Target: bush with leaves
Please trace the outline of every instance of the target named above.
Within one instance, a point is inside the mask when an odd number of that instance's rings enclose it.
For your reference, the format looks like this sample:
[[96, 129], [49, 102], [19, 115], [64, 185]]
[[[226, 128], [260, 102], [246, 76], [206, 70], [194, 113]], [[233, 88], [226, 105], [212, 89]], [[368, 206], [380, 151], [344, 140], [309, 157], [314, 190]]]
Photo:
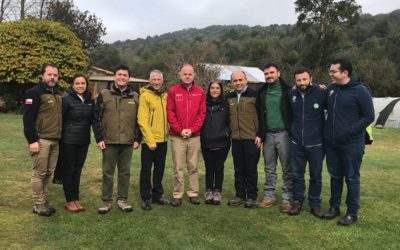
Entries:
[[[2, 95], [14, 93], [15, 97], [14, 102], [21, 104], [26, 89], [39, 82], [40, 72], [42, 65], [47, 62], [52, 62], [59, 65], [60, 79], [60, 85], [66, 87], [75, 73], [87, 73], [87, 68], [88, 58], [82, 46], [81, 40], [78, 39], [74, 33], [60, 23], [46, 20], [26, 19], [21, 21], [2, 23], [0, 25], [0, 84], [2, 85], [0, 95]], [[6, 100], [13, 100], [9, 96]]]

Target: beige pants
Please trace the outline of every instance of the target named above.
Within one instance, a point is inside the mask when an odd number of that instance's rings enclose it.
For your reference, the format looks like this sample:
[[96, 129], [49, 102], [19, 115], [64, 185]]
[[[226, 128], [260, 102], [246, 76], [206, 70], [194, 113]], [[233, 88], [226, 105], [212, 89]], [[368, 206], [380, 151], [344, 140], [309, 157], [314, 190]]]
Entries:
[[172, 152], [173, 168], [174, 172], [173, 177], [173, 187], [174, 185], [173, 197], [176, 198], [181, 199], [184, 193], [184, 168], [186, 167], [188, 172], [189, 178], [189, 188], [187, 192], [188, 197], [197, 197], [199, 192], [198, 158], [199, 159], [201, 146], [200, 141], [200, 137], [198, 136], [187, 139], [183, 139], [182, 137], [175, 136], [171, 136], [171, 144]]
[[33, 162], [33, 168], [31, 180], [32, 186], [34, 204], [43, 204], [47, 202], [47, 198], [49, 193], [48, 186], [52, 175], [55, 169], [57, 162], [59, 150], [59, 144], [58, 140], [53, 140], [39, 139], [40, 152], [31, 155]]

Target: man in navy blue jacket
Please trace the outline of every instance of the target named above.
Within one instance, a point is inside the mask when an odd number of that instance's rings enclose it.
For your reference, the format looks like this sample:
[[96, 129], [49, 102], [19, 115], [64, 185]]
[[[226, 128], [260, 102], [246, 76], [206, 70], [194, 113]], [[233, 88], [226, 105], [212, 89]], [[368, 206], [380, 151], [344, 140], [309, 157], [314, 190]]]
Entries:
[[322, 185], [322, 178], [321, 174], [324, 155], [323, 143], [324, 109], [326, 101], [326, 92], [317, 85], [311, 83], [312, 79], [310, 71], [305, 68], [299, 68], [294, 73], [296, 88], [291, 90], [288, 94], [292, 117], [292, 122], [290, 130], [290, 159], [293, 170], [293, 203], [288, 215], [297, 215], [300, 213], [304, 199], [305, 185], [304, 177], [307, 161], [309, 165], [310, 182], [309, 186], [308, 195], [309, 204], [311, 213], [320, 219], [322, 215], [321, 208], [321, 201], [320, 197]]
[[347, 210], [346, 215], [338, 221], [338, 225], [350, 225], [357, 221], [357, 218], [360, 200], [360, 168], [365, 146], [365, 129], [374, 119], [374, 111], [372, 99], [370, 94], [366, 87], [362, 84], [358, 78], [352, 76], [352, 64], [348, 61], [344, 59], [339, 59], [332, 62], [330, 67], [329, 74], [332, 82], [327, 89], [327, 105], [328, 115], [324, 130], [324, 136], [328, 170], [330, 177], [331, 190], [330, 207], [329, 212], [324, 215], [325, 219], [333, 219], [340, 214], [341, 195], [343, 190], [343, 180], [345, 179], [347, 186], [347, 195], [346, 200]]

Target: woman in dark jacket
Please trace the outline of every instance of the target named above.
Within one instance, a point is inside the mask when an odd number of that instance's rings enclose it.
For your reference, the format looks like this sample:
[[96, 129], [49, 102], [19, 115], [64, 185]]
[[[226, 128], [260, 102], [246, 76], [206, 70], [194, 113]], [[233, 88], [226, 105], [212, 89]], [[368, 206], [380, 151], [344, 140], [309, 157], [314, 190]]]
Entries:
[[223, 96], [223, 88], [221, 83], [217, 82], [211, 82], [208, 87], [206, 100], [207, 110], [206, 117], [201, 132], [201, 147], [206, 169], [206, 196], [205, 203], [219, 205], [221, 202], [221, 194], [224, 175], [224, 163], [230, 148], [230, 140], [229, 117], [227, 103]]
[[92, 123], [94, 108], [94, 102], [91, 98], [91, 93], [87, 90], [88, 84], [87, 78], [83, 75], [74, 75], [72, 86], [66, 90], [67, 94], [63, 99], [62, 106], [63, 123], [61, 144], [60, 145], [60, 156], [62, 168], [62, 180], [66, 201], [64, 206], [68, 211], [72, 212], [85, 211], [84, 207], [79, 203], [79, 194], [80, 178], [82, 170], [87, 154], [90, 141], [90, 128]]

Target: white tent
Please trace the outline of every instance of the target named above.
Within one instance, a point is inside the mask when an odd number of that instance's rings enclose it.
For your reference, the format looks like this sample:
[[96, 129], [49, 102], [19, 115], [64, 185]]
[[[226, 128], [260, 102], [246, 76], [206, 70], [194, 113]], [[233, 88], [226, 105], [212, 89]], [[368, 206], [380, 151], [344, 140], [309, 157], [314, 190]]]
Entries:
[[[377, 127], [380, 128], [384, 127], [393, 128], [400, 128], [400, 102], [399, 97], [383, 97], [381, 98], [373, 98], [373, 102], [375, 111], [375, 120], [373, 124]], [[386, 118], [387, 115], [387, 120]]]

